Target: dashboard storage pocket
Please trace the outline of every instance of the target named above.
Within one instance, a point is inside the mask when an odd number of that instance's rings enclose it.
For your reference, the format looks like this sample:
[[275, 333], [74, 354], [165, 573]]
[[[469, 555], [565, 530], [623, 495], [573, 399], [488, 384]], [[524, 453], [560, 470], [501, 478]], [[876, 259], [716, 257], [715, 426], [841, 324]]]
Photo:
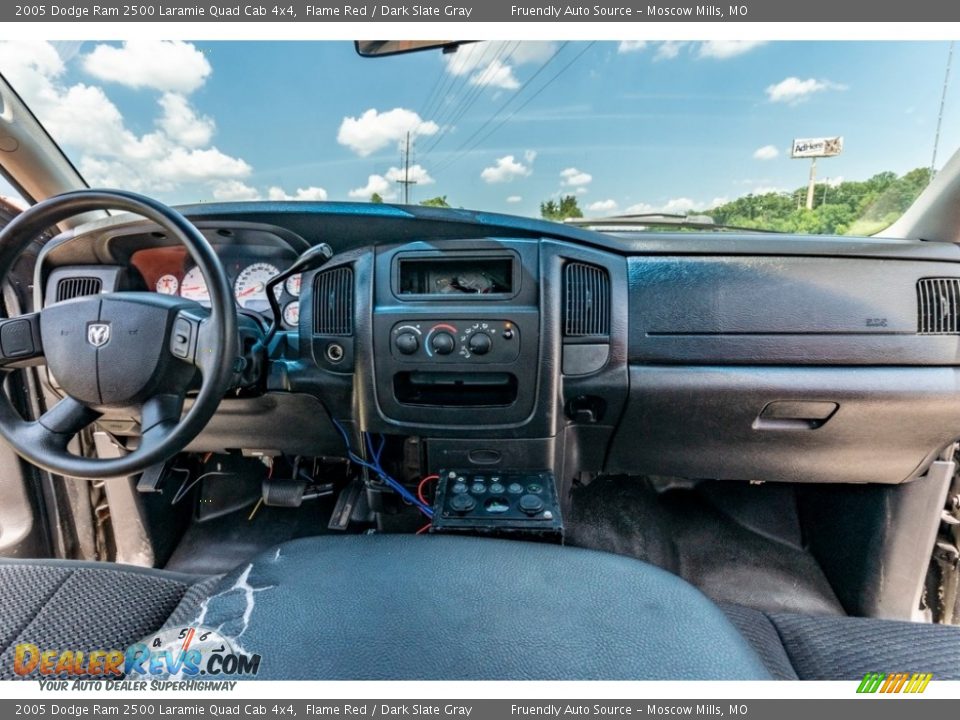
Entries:
[[498, 407], [509, 406], [517, 400], [518, 382], [514, 374], [502, 372], [439, 372], [413, 371], [394, 374], [394, 393], [397, 401], [406, 405], [438, 406], [443, 407]]

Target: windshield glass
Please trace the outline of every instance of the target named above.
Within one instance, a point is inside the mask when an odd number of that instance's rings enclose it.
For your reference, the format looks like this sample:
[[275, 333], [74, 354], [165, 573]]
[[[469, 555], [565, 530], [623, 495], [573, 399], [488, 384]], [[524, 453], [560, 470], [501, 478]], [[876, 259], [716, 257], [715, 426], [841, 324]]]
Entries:
[[900, 216], [960, 144], [959, 99], [949, 88], [950, 44], [943, 42], [485, 42], [463, 45], [454, 53], [431, 51], [378, 59], [361, 58], [348, 42], [138, 42], [0, 43], [0, 69], [91, 185], [138, 190], [170, 203], [269, 199], [378, 201], [472, 208], [560, 220], [631, 215], [617, 230], [729, 226], [815, 234], [873, 234]]

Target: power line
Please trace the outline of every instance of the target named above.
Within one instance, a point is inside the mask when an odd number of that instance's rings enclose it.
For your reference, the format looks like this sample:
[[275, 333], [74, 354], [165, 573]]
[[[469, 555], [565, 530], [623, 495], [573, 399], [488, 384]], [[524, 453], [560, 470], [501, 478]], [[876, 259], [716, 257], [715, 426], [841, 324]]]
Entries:
[[476, 79], [475, 84], [462, 103], [460, 103], [455, 115], [451, 118], [445, 127], [438, 133], [424, 153], [425, 159], [443, 139], [448, 136], [450, 131], [479, 99], [498, 65], [507, 66], [520, 44], [517, 40], [504, 58], [503, 56], [510, 44], [504, 43], [497, 54]]
[[470, 83], [471, 75], [477, 68], [485, 66], [490, 51], [498, 46], [492, 42], [485, 45], [482, 53], [479, 57], [464, 63], [458, 71], [457, 82], [449, 89], [445, 97], [441, 99], [442, 105], [438, 108], [436, 116], [433, 120], [441, 127], [438, 135], [442, 135], [449, 130], [449, 118], [455, 114], [459, 106], [458, 101]]
[[[509, 105], [520, 97], [524, 91], [557, 57], [567, 45], [569, 41], [565, 41], [560, 46], [537, 70], [519, 89], [516, 94], [511, 96], [469, 137], [453, 152], [457, 153], [468, 144], [476, 137], [492, 122], [500, 115], [504, 112]], [[445, 167], [450, 164], [447, 163], [443, 166]]]
[[458, 46], [456, 57], [445, 66], [443, 82], [441, 88], [428, 106], [424, 108], [423, 122], [425, 122], [428, 116], [441, 110], [443, 100], [450, 92], [464, 73], [470, 55], [473, 50], [473, 45], [468, 49]]
[[494, 133], [507, 122], [539, 96], [542, 92], [561, 76], [585, 54], [595, 43], [595, 41], [591, 41], [569, 62], [564, 66], [520, 105], [499, 123], [464, 151], [454, 157], [434, 172], [438, 173], [444, 170], [464, 155], [470, 152]]

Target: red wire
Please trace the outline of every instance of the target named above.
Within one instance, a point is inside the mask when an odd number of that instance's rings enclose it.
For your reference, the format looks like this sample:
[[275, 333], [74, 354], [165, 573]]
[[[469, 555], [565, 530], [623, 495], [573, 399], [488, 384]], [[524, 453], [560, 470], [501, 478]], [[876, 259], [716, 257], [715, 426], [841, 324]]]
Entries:
[[424, 533], [428, 531], [431, 527], [432, 523], [427, 523], [427, 524], [420, 528], [415, 534], [419, 535]]
[[423, 494], [423, 491], [426, 484], [431, 481], [438, 480], [439, 476], [435, 474], [424, 477], [421, 481], [418, 486], [417, 491], [417, 496], [420, 501], [425, 505], [429, 505]]

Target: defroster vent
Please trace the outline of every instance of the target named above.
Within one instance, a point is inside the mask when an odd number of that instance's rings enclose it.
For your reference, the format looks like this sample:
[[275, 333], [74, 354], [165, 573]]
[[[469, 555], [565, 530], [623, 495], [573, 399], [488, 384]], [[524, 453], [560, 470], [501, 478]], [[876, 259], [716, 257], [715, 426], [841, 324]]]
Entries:
[[314, 330], [317, 335], [349, 336], [353, 334], [354, 285], [352, 267], [338, 267], [318, 273], [315, 278], [314, 291]]
[[99, 294], [102, 289], [102, 280], [97, 277], [70, 277], [60, 279], [57, 284], [56, 293], [56, 301], [58, 302], [75, 298]]
[[923, 278], [917, 282], [918, 310], [918, 333], [923, 334], [960, 334], [960, 278]]
[[571, 262], [564, 267], [565, 308], [564, 335], [568, 337], [585, 337], [608, 336], [610, 331], [610, 280], [606, 269], [579, 262]]

